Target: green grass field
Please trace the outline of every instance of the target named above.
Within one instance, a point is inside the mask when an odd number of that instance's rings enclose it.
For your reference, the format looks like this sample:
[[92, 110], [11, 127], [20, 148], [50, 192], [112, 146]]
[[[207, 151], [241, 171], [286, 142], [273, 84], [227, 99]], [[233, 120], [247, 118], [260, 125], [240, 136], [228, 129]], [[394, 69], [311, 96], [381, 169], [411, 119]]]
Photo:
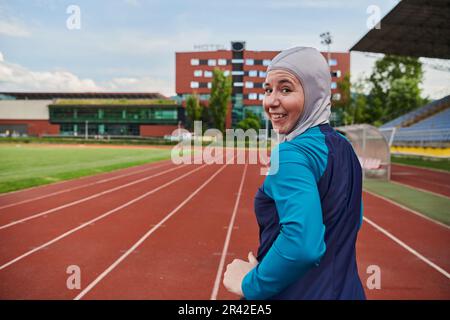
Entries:
[[450, 173], [450, 159], [424, 159], [419, 157], [409, 156], [398, 156], [392, 155], [391, 158], [392, 163], [396, 163], [401, 164], [410, 165], [428, 168], [449, 171]]
[[431, 218], [439, 221], [447, 225], [450, 225], [450, 200], [447, 198], [434, 195], [429, 193], [423, 192], [404, 186], [384, 181], [379, 181], [366, 179], [364, 182], [364, 189], [387, 198], [423, 214]]
[[31, 187], [75, 178], [114, 170], [170, 158], [170, 149], [163, 149], [141, 148], [137, 149], [125, 148], [99, 148], [82, 146], [60, 147], [19, 144], [15, 145], [0, 145], [0, 193], [8, 192]]

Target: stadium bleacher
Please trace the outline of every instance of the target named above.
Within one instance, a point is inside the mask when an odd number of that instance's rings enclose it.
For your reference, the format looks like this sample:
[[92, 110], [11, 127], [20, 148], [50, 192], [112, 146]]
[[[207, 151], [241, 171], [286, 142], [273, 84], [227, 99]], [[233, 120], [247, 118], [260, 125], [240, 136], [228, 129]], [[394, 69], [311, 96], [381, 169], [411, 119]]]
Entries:
[[415, 124], [407, 128], [412, 129], [440, 129], [449, 128], [450, 126], [450, 108], [448, 108], [443, 111], [439, 112], [438, 113]]
[[408, 124], [416, 122], [418, 118], [419, 119], [427, 116], [434, 113], [438, 110], [444, 110], [450, 106], [450, 95], [449, 95], [441, 99], [435, 100], [428, 104], [424, 106], [405, 114], [382, 125], [380, 128], [384, 129], [387, 128], [400, 127], [404, 127], [408, 126]]
[[381, 126], [380, 130], [388, 140], [394, 145], [400, 145], [404, 144], [411, 145], [440, 145], [444, 146], [450, 142], [450, 95], [432, 102], [418, 109], [401, 116]]

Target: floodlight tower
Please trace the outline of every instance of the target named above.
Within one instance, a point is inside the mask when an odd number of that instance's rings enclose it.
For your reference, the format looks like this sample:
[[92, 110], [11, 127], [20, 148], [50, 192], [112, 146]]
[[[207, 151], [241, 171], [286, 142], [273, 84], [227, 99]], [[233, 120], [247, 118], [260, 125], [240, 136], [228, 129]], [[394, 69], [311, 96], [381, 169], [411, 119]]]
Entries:
[[329, 65], [330, 60], [330, 46], [332, 42], [332, 37], [330, 33], [331, 32], [323, 32], [325, 33], [321, 33], [320, 36], [322, 40], [321, 39], [321, 44], [326, 45], [327, 47], [327, 61]]

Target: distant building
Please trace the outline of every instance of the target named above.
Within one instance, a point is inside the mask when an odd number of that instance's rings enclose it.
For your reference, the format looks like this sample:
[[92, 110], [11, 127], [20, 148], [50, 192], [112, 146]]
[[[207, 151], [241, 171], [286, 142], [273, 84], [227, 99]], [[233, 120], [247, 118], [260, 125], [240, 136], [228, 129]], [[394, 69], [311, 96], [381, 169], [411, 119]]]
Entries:
[[[184, 103], [187, 96], [195, 92], [199, 95], [200, 100], [208, 101], [210, 93], [212, 80], [212, 72], [215, 67], [225, 71], [225, 75], [231, 75], [233, 84], [232, 99], [226, 121], [226, 128], [234, 127], [244, 117], [247, 110], [251, 111], [260, 117], [262, 123], [264, 116], [262, 102], [264, 91], [262, 86], [266, 75], [266, 70], [271, 60], [280, 51], [253, 51], [245, 49], [245, 41], [231, 42], [231, 50], [176, 52], [176, 93]], [[329, 62], [332, 79], [331, 89], [334, 100], [339, 100], [341, 96], [337, 88], [337, 84], [345, 75], [350, 73], [350, 54], [346, 52], [330, 52], [330, 58]], [[326, 59], [328, 52], [322, 52]]]
[[0, 134], [38, 136], [46, 135], [83, 136], [87, 128], [89, 135], [112, 136], [159, 136], [170, 135], [180, 124], [184, 123], [184, 110], [179, 103], [158, 93], [60, 93], [38, 92], [0, 92]]

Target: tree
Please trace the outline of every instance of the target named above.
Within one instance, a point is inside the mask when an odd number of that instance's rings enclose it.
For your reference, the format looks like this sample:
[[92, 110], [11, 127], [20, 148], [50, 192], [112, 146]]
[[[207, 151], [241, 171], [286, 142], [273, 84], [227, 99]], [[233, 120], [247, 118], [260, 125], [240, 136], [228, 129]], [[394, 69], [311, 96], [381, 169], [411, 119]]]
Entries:
[[186, 110], [187, 116], [186, 127], [190, 130], [192, 130], [194, 126], [194, 121], [197, 121], [202, 119], [203, 108], [200, 104], [198, 97], [196, 94], [192, 94], [194, 95], [189, 95], [186, 100]]
[[347, 125], [362, 123], [366, 122], [368, 117], [367, 114], [367, 104], [366, 97], [364, 93], [364, 89], [366, 82], [366, 80], [362, 78], [358, 79], [355, 83], [351, 84], [350, 80], [350, 76], [347, 74], [337, 85], [341, 95], [341, 99], [333, 102], [333, 108], [340, 111], [341, 119], [342, 124]]
[[231, 94], [232, 86], [231, 77], [226, 77], [223, 71], [217, 68], [213, 70], [213, 78], [212, 82], [211, 95], [209, 101], [209, 110], [212, 120], [214, 127], [225, 133], [225, 124], [228, 104], [231, 98]]
[[383, 58], [376, 61], [375, 66], [369, 78], [370, 92], [368, 98], [368, 103], [367, 114], [371, 123], [378, 125], [391, 120], [398, 116], [420, 107], [425, 101], [420, 97], [421, 92], [420, 85], [423, 79], [422, 63], [417, 59], [419, 58], [389, 55], [385, 55]]
[[237, 128], [241, 129], [245, 131], [249, 129], [253, 129], [257, 131], [261, 128], [260, 120], [254, 113], [250, 111], [246, 111], [246, 115], [244, 119], [240, 121], [237, 125]]

